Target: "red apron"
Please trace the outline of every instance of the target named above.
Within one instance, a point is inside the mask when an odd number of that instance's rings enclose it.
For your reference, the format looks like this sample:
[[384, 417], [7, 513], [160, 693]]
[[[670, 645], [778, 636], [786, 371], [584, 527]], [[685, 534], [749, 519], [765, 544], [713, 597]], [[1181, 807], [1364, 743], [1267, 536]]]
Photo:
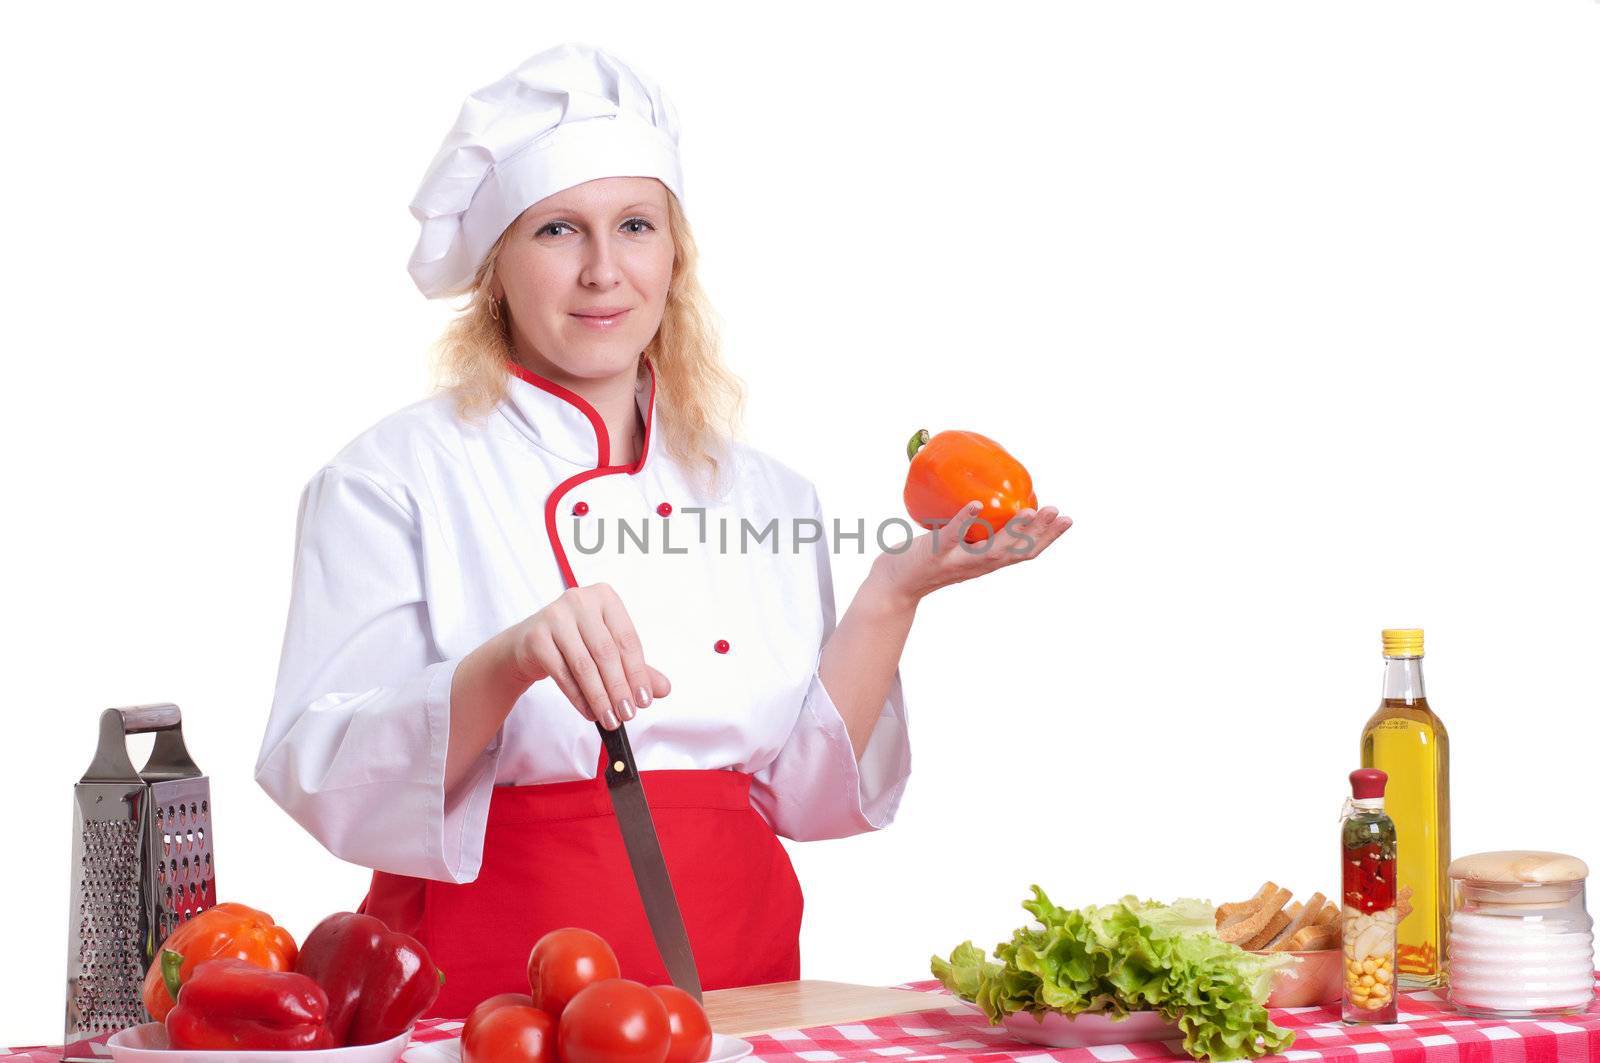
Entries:
[[[460, 1020], [481, 1000], [500, 992], [527, 992], [526, 960], [533, 945], [547, 931], [573, 925], [599, 933], [616, 951], [623, 976], [650, 985], [670, 982], [652, 937], [603, 778], [572, 782], [493, 789], [480, 874], [472, 883], [456, 884], [377, 872], [359, 910], [421, 940], [447, 978], [431, 1016]], [[658, 770], [640, 774], [704, 990], [798, 979], [802, 891], [786, 852], [766, 820], [749, 805], [750, 774], [720, 770]]]

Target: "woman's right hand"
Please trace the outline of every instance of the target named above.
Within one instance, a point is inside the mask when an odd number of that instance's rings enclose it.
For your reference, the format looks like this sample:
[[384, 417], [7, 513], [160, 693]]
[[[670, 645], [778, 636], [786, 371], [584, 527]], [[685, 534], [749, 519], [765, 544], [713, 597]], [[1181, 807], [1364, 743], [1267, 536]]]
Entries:
[[656, 698], [671, 693], [668, 678], [645, 662], [640, 639], [617, 593], [606, 583], [597, 583], [568, 589], [552, 602], [509, 630], [513, 664], [530, 685], [547, 677], [553, 680], [582, 716], [612, 731]]

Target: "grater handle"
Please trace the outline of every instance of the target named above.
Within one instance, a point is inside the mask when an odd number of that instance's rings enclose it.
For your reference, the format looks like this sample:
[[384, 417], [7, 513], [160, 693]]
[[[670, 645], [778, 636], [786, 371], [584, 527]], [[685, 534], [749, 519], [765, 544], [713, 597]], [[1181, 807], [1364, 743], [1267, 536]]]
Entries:
[[146, 733], [176, 729], [181, 727], [181, 718], [179, 709], [175, 704], [163, 703], [119, 708], [114, 710], [121, 716], [124, 734]]
[[[198, 777], [202, 774], [187, 752], [183, 739], [180, 709], [173, 703], [159, 703], [107, 709], [101, 713], [100, 735], [95, 757], [81, 782], [125, 781], [146, 782]], [[136, 771], [129, 759], [126, 742], [127, 734], [155, 732], [157, 736], [149, 759], [143, 769]]]

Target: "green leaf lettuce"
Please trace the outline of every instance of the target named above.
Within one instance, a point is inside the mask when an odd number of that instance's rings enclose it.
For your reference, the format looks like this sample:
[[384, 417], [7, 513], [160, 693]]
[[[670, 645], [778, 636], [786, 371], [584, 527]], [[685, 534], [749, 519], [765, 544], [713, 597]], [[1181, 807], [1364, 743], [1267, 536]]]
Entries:
[[994, 963], [968, 940], [944, 959], [932, 957], [932, 972], [954, 994], [980, 1007], [995, 1026], [1016, 1012], [1104, 1013], [1118, 1021], [1133, 1011], [1155, 1010], [1181, 1027], [1185, 1050], [1194, 1058], [1216, 1061], [1250, 1058], [1288, 1048], [1295, 1034], [1272, 1023], [1265, 1005], [1275, 969], [1297, 961], [1289, 955], [1255, 955], [1217, 937], [1212, 905], [1188, 898], [1168, 905], [1127, 896], [1114, 904], [1073, 910], [1056, 907], [1036, 884], [1033, 899], [1022, 903], [1044, 929], [1032, 925], [1016, 930], [1010, 942], [996, 945]]

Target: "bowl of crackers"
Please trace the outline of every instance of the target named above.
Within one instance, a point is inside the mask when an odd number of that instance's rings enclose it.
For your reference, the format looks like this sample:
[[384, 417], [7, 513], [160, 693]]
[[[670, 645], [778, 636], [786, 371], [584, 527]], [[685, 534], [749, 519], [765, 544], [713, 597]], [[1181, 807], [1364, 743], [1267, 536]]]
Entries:
[[1266, 1007], [1283, 1008], [1330, 1005], [1339, 1003], [1343, 982], [1343, 957], [1339, 917], [1340, 907], [1317, 892], [1303, 902], [1294, 901], [1292, 892], [1268, 881], [1248, 900], [1223, 904], [1216, 909], [1217, 936], [1250, 951], [1261, 953], [1289, 953], [1300, 961], [1277, 970]]

